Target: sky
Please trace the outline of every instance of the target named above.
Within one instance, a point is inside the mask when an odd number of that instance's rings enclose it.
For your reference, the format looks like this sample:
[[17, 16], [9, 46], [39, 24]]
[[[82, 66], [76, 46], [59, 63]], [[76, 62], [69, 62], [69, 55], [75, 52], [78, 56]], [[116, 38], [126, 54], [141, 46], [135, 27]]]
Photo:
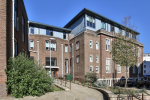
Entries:
[[29, 20], [51, 25], [60, 27], [64, 27], [69, 21], [79, 13], [82, 9], [87, 8], [108, 18], [112, 20], [121, 24], [121, 21], [123, 21], [124, 17], [132, 16], [131, 19], [131, 23], [135, 23], [134, 24], [137, 28], [137, 30], [136, 31], [140, 33], [139, 38], [139, 42], [143, 44], [144, 45], [143, 52], [144, 53], [150, 53], [150, 30], [149, 32], [150, 26], [150, 0], [23, 0], [24, 2], [28, 17]]

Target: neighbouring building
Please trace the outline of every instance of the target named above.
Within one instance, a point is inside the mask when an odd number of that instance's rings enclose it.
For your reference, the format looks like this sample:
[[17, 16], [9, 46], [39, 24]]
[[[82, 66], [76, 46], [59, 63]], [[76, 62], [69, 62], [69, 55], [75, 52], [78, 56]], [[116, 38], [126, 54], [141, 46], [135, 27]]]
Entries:
[[144, 53], [143, 56], [143, 71], [142, 69], [143, 73], [143, 76], [144, 80], [147, 80], [147, 77], [150, 77], [150, 53]]
[[[110, 53], [112, 47], [112, 43], [114, 40], [114, 36], [120, 32], [124, 35], [125, 35], [129, 38], [137, 39], [136, 38], [136, 36], [141, 34], [135, 31], [136, 34], [127, 33], [122, 29], [122, 25], [107, 18], [88, 9], [85, 8], [80, 12], [69, 22], [63, 27], [65, 28], [60, 28], [56, 27], [35, 22], [29, 22], [29, 40], [31, 57], [35, 59], [40, 60], [44, 65], [42, 66], [48, 70], [50, 70], [50, 61], [49, 38], [55, 38], [54, 40], [50, 40], [52, 41], [51, 46], [51, 61], [52, 75], [56, 76], [59, 75], [63, 76], [66, 74], [71, 74], [72, 78], [84, 78], [84, 77], [88, 71], [89, 72], [95, 71], [99, 80], [105, 80], [107, 81], [109, 85], [113, 85], [113, 83], [122, 77], [125, 77], [125, 67], [123, 67], [114, 63], [112, 59], [112, 55]], [[137, 42], [136, 45], [138, 49], [138, 61], [136, 65], [129, 68], [128, 71], [128, 77], [133, 77], [136, 81], [137, 76], [139, 81], [140, 80], [143, 73], [142, 71], [143, 53], [143, 44]]]
[[10, 57], [14, 57], [18, 55], [20, 53], [25, 53], [29, 54], [28, 49], [28, 19], [25, 7], [23, 1], [24, 0], [0, 0], [0, 97], [3, 97], [7, 96], [6, 87], [7, 76], [4, 69], [8, 68], [7, 67], [8, 62], [7, 62]]

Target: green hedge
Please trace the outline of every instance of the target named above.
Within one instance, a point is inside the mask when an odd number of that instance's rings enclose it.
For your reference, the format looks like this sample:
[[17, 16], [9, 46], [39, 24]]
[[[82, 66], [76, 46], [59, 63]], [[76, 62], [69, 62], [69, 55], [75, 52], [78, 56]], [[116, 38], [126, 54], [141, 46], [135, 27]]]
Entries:
[[53, 89], [52, 85], [53, 79], [48, 76], [44, 68], [43, 70], [42, 67], [37, 64], [34, 60], [29, 60], [31, 59], [26, 56], [28, 55], [19, 54], [18, 56], [13, 59], [14, 58], [11, 58], [9, 59], [7, 69], [5, 69], [5, 70], [7, 74], [7, 83], [6, 81], [7, 87], [7, 91], [8, 93], [13, 95], [14, 97], [19, 98], [21, 97], [30, 95], [35, 96], [40, 96], [46, 93], [46, 92], [50, 92], [54, 90]]

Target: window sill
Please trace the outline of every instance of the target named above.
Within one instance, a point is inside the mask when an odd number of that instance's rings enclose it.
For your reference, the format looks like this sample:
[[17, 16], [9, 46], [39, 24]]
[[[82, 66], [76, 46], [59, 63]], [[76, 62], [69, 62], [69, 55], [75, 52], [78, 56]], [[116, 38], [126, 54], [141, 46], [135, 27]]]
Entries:
[[109, 73], [111, 72], [107, 72], [105, 73]]
[[116, 73], [120, 73], [122, 72], [118, 72]]
[[81, 49], [76, 49], [76, 51], [80, 50]]
[[107, 50], [105, 51], [109, 51], [111, 50]]

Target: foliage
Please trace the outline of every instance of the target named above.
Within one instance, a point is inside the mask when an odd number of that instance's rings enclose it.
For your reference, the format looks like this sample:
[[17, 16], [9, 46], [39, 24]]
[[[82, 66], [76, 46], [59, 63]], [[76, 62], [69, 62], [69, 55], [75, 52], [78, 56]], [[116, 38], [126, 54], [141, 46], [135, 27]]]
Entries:
[[35, 96], [40, 96], [46, 93], [46, 92], [50, 92], [53, 91], [52, 85], [53, 79], [48, 76], [45, 70], [46, 69], [41, 69], [41, 66], [34, 62], [36, 61], [32, 60], [29, 60], [31, 59], [26, 56], [28, 55], [19, 54], [18, 56], [14, 58], [10, 58], [8, 62], [8, 66], [5, 70], [7, 74], [7, 83], [6, 81], [7, 87], [7, 92], [13, 95], [14, 97], [19, 98], [21, 97], [30, 95]]
[[92, 84], [93, 83], [97, 81], [97, 73], [93, 71], [94, 72], [89, 73], [88, 71], [87, 74], [85, 76], [86, 81], [90, 80]]
[[107, 88], [109, 86], [107, 82], [104, 80], [100, 80], [102, 81], [98, 81], [94, 82], [94, 86], [98, 87], [99, 88]]
[[53, 86], [54, 91], [61, 91], [64, 90], [55, 86]]

